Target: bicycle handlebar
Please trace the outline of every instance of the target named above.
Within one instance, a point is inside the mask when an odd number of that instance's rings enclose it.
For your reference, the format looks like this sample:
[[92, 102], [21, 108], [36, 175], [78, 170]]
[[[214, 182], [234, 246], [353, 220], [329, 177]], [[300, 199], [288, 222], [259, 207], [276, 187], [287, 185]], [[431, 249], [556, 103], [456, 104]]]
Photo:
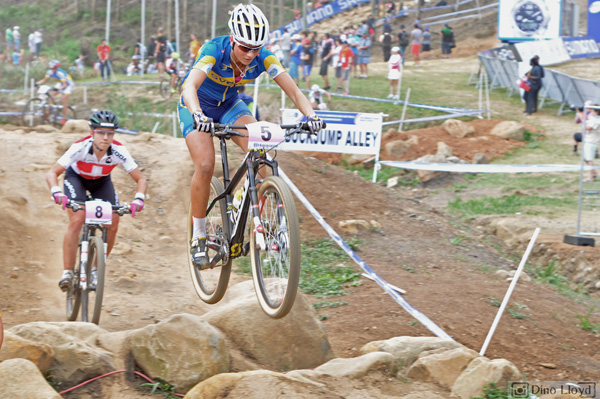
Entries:
[[[214, 131], [210, 133], [212, 136], [228, 138], [233, 137], [231, 136], [248, 137], [245, 134], [237, 132], [235, 129], [247, 129], [246, 125], [236, 125], [228, 124], [214, 123]], [[299, 133], [303, 133], [314, 134], [311, 133], [307, 122], [299, 122], [294, 124], [279, 125], [282, 129], [286, 130], [285, 137]], [[326, 128], [326, 124], [324, 121], [322, 128]]]
[[[117, 214], [122, 217], [124, 214], [131, 214], [130, 205], [126, 203], [123, 205], [111, 205], [113, 213]], [[70, 201], [65, 207], [70, 208], [75, 212], [85, 209], [85, 202], [79, 201]]]

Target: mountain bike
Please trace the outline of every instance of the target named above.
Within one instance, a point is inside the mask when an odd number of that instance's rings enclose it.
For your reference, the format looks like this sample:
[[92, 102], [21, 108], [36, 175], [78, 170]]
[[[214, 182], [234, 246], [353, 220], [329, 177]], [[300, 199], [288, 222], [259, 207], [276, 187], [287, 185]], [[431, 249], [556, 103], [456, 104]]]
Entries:
[[[37, 91], [37, 97], [31, 98], [24, 107], [22, 113], [22, 123], [27, 126], [32, 126], [49, 123], [59, 125], [64, 118], [62, 112], [63, 106], [55, 103], [52, 92], [58, 92], [58, 89], [52, 87], [47, 85], [39, 85]], [[67, 114], [69, 119], [76, 119], [76, 110], [71, 106], [69, 106]]]
[[[161, 96], [166, 99], [170, 99], [175, 93], [171, 89], [171, 75], [167, 75], [169, 77], [161, 79], [159, 88]], [[182, 80], [186, 73], [186, 69], [179, 69], [177, 72], [177, 77], [175, 82], [176, 92], [181, 96], [182, 88]]]
[[[84, 209], [86, 215], [85, 222], [79, 237], [79, 248], [73, 269], [73, 285], [66, 293], [66, 312], [68, 321], [75, 321], [81, 307], [81, 321], [98, 324], [100, 319], [103, 296], [107, 247], [106, 241], [107, 235], [107, 229], [104, 225], [112, 223], [112, 217], [113, 213], [120, 216], [131, 213], [128, 204], [116, 206], [107, 201], [97, 200], [89, 200], [84, 202], [72, 201], [66, 206], [76, 212]], [[97, 282], [90, 281], [92, 274], [92, 270], [96, 270]], [[96, 235], [97, 231], [101, 231], [101, 237]]]
[[[279, 175], [277, 161], [266, 152], [280, 145], [287, 137], [295, 134], [310, 133], [306, 124], [278, 125], [266, 122], [258, 122], [248, 125], [233, 125], [215, 124], [215, 129], [210, 135], [219, 138], [224, 182], [213, 176], [210, 185], [209, 203], [206, 214], [207, 244], [209, 267], [202, 270], [195, 266], [189, 253], [188, 262], [194, 287], [201, 300], [212, 305], [221, 300], [226, 291], [230, 277], [232, 260], [250, 253], [252, 276], [259, 303], [266, 314], [273, 318], [281, 318], [288, 314], [293, 305], [298, 287], [300, 271], [300, 238], [298, 217], [291, 190]], [[249, 150], [240, 166], [230, 179], [226, 140], [236, 136], [246, 137], [234, 129], [248, 129]], [[188, 217], [188, 243], [192, 238], [192, 210], [190, 205]], [[234, 195], [234, 191], [245, 176], [243, 189]], [[244, 238], [246, 225], [248, 221], [249, 243]], [[262, 178], [262, 171], [272, 171], [272, 176]], [[234, 207], [234, 197], [239, 204]]]

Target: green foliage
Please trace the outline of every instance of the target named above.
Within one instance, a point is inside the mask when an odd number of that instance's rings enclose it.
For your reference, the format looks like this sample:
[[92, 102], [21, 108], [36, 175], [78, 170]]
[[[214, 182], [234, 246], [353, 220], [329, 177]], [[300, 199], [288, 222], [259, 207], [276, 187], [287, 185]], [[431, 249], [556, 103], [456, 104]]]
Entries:
[[60, 392], [62, 383], [61, 381], [56, 380], [52, 374], [52, 370], [47, 370], [44, 376], [47, 382], [56, 392]]
[[176, 394], [175, 396], [175, 391], [176, 387], [170, 384], [159, 379], [156, 383], [145, 383], [140, 385], [143, 387], [147, 387], [152, 388], [150, 394], [162, 394], [163, 397], [167, 399], [180, 399]]
[[583, 330], [590, 331], [595, 334], [600, 336], [600, 322], [594, 323], [590, 321], [590, 317], [596, 309], [595, 307], [591, 307], [588, 311], [586, 315], [584, 316], [577, 314], [576, 316], [580, 322], [579, 327]]
[[316, 310], [327, 308], [336, 308], [342, 306], [348, 305], [348, 302], [342, 301], [319, 301], [321, 302], [317, 302], [313, 303], [313, 308]]
[[499, 389], [496, 385], [496, 383], [490, 383], [483, 389], [484, 395], [483, 397], [473, 397], [470, 399], [509, 399], [509, 392], [503, 389]]
[[486, 196], [480, 199], [475, 199], [467, 201], [462, 201], [460, 196], [456, 196], [448, 205], [450, 211], [456, 214], [460, 214], [464, 217], [472, 217], [476, 215], [500, 215], [513, 214], [520, 212], [527, 214], [538, 214], [541, 212], [534, 208], [539, 208], [573, 206], [575, 205], [574, 199], [570, 198], [554, 198], [542, 197], [535, 195], [525, 195], [513, 194], [508, 196], [498, 197], [490, 197]]

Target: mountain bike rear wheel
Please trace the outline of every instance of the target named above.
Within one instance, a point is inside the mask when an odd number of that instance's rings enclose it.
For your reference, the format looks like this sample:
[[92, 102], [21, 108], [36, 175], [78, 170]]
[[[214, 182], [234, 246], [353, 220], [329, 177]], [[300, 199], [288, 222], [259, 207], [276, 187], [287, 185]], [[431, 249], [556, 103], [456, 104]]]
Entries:
[[70, 289], [66, 293], [66, 313], [68, 321], [74, 321], [77, 319], [81, 303], [80, 274], [81, 261], [80, 260], [81, 250], [81, 246], [79, 246], [73, 269], [73, 282]]
[[[105, 268], [104, 243], [100, 237], [92, 236], [89, 241], [88, 260], [86, 267], [86, 272], [88, 280], [88, 289], [82, 292], [82, 321], [86, 322], [90, 321], [95, 324], [99, 324], [103, 298]], [[97, 276], [97, 284], [93, 287], [91, 277], [91, 271], [96, 268]]]
[[162, 97], [166, 99], [167, 99], [171, 98], [172, 94], [173, 94], [171, 88], [171, 80], [169, 79], [161, 79], [159, 86], [159, 90]]
[[[188, 262], [191, 276], [194, 287], [199, 297], [205, 302], [209, 304], [214, 304], [221, 300], [225, 293], [227, 288], [231, 272], [232, 259], [228, 256], [229, 225], [227, 222], [227, 210], [226, 199], [219, 200], [206, 216], [207, 241], [208, 243], [208, 255], [212, 265], [214, 263], [212, 268], [201, 270], [196, 267], [192, 261], [191, 255], [188, 251]], [[210, 188], [209, 203], [224, 190], [222, 183], [216, 177], [212, 177]], [[192, 210], [190, 205], [188, 217], [188, 232], [187, 236], [188, 242], [188, 250], [193, 235]], [[218, 259], [223, 254], [227, 255], [224, 259]]]
[[297, 212], [292, 194], [289, 188], [282, 178], [275, 176], [271, 176], [264, 180], [259, 189], [258, 193], [260, 220], [264, 230], [264, 242], [262, 246], [257, 236], [254, 220], [251, 221], [250, 248], [253, 281], [259, 302], [264, 312], [272, 318], [281, 318], [288, 314], [293, 306], [299, 283], [300, 265], [300, 236]]
[[[53, 106], [51, 110], [49, 119], [53, 124], [58, 125], [60, 126], [61, 122], [64, 118], [61, 107]], [[72, 106], [68, 106], [67, 109], [67, 120], [73, 119], [77, 119], [76, 110]]]
[[41, 98], [31, 98], [26, 104], [23, 109], [22, 114], [22, 123], [26, 126], [35, 126], [40, 125], [45, 123], [50, 115], [50, 108], [48, 104], [43, 102]]

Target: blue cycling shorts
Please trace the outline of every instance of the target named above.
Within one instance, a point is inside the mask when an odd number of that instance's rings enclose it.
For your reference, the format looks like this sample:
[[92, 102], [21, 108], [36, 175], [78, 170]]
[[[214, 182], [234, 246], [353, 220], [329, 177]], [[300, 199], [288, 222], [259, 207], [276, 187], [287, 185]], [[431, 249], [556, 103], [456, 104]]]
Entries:
[[[237, 97], [231, 99], [230, 104], [225, 103], [220, 106], [212, 106], [201, 103], [202, 110], [205, 115], [212, 118], [216, 122], [224, 124], [235, 124], [238, 119], [245, 115], [253, 115], [253, 114], [245, 103]], [[187, 108], [182, 105], [180, 100], [178, 104], [178, 112], [179, 126], [182, 132], [184, 138], [194, 130], [193, 125], [193, 117]]]

